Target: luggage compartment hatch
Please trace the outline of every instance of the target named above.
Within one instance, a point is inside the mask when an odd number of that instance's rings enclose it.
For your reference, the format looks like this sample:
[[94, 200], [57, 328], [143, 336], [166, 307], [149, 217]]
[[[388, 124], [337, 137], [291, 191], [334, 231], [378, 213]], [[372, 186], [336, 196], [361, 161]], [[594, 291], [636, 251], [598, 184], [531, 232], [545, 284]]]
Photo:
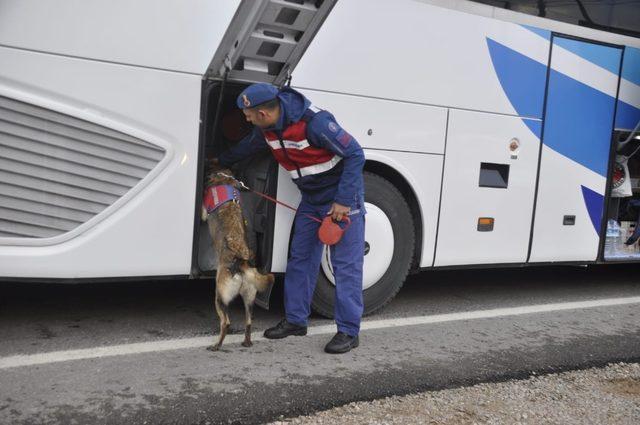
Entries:
[[211, 79], [223, 78], [227, 66], [229, 70], [228, 78], [235, 81], [254, 82], [264, 82], [281, 85], [291, 73], [333, 7], [337, 0], [243, 0], [239, 6], [208, 69], [206, 78]]

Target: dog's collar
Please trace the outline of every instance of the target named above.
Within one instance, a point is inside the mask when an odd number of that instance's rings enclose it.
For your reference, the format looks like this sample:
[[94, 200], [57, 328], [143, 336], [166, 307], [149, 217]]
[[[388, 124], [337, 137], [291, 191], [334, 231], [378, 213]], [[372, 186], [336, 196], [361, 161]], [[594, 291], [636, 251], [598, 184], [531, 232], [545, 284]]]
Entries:
[[216, 172], [215, 174], [216, 176], [220, 176], [225, 177], [229, 179], [236, 180], [235, 177], [232, 176], [226, 173], [220, 172]]
[[236, 187], [242, 190], [249, 190], [249, 188], [240, 180], [239, 180], [233, 176], [226, 173], [220, 172], [216, 172], [215, 175], [218, 176], [233, 180], [237, 183]]
[[240, 203], [240, 196], [238, 190], [231, 185], [210, 185], [205, 190], [203, 201], [203, 205], [206, 209], [208, 215], [213, 213], [221, 206], [229, 202]]

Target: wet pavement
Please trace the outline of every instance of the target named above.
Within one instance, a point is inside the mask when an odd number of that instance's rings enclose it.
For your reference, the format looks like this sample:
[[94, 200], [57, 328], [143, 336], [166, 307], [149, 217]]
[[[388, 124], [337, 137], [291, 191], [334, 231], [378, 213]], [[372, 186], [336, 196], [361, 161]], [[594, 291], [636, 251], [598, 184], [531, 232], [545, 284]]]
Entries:
[[[532, 372], [547, 373], [640, 358], [640, 285], [635, 266], [618, 265], [609, 267], [581, 268], [557, 267], [425, 272], [411, 277], [397, 298], [380, 313], [365, 319], [370, 326], [361, 333], [361, 346], [347, 355], [329, 356], [321, 350], [333, 333], [332, 321], [316, 317], [312, 318], [313, 335], [277, 341], [257, 339], [251, 349], [239, 346], [240, 335], [233, 335], [221, 352], [213, 353], [204, 349], [218, 327], [212, 304], [213, 284], [209, 281], [167, 281], [58, 285], [0, 282], [0, 423], [256, 423], [307, 413], [355, 401], [529, 376]], [[271, 311], [255, 310], [254, 329], [257, 336], [282, 316], [282, 306], [277, 287]], [[242, 332], [242, 307], [236, 304], [231, 314], [235, 332]], [[63, 361], [73, 350], [85, 349], [76, 360]], [[11, 363], [19, 354], [25, 362], [22, 367]]]

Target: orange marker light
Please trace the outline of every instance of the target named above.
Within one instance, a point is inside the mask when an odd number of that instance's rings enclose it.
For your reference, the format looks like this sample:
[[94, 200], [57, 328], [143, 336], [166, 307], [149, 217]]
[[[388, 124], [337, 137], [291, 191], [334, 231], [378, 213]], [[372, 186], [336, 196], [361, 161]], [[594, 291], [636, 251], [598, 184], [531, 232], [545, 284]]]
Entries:
[[494, 227], [494, 218], [486, 217], [480, 217], [478, 220], [477, 230], [483, 232], [485, 232], [492, 231]]

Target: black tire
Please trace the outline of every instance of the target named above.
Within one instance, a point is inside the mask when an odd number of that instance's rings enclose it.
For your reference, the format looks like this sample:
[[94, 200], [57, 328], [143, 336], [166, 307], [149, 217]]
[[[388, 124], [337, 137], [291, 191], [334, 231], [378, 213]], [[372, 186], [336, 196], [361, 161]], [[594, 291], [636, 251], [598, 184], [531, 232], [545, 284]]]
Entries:
[[[382, 210], [390, 220], [394, 236], [394, 247], [391, 264], [381, 278], [374, 284], [364, 291], [364, 315], [371, 314], [381, 309], [393, 299], [403, 284], [409, 271], [413, 257], [415, 240], [413, 219], [406, 201], [398, 189], [387, 180], [373, 173], [365, 172], [364, 177], [365, 194], [366, 202], [373, 204]], [[321, 267], [312, 303], [312, 309], [317, 313], [328, 318], [333, 318], [335, 299], [335, 287], [326, 277]]]

